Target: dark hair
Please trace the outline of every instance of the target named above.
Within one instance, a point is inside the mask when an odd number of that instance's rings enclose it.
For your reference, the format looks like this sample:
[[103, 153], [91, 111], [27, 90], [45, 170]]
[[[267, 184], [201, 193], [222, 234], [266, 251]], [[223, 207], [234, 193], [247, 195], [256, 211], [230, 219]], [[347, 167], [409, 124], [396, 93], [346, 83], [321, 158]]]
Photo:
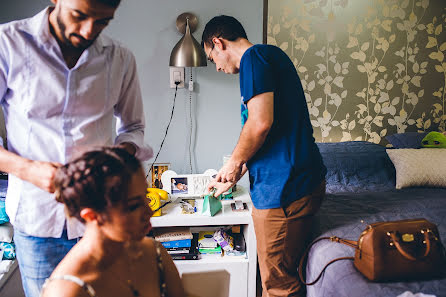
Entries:
[[122, 0], [93, 0], [98, 2], [100, 3], [111, 7], [116, 8], [118, 7], [121, 1]]
[[204, 48], [204, 44], [211, 46], [213, 37], [223, 38], [229, 41], [234, 41], [239, 38], [243, 38], [247, 39], [246, 33], [243, 27], [239, 21], [231, 16], [221, 15], [213, 18], [207, 23], [203, 32], [201, 44]]
[[78, 218], [81, 222], [85, 222], [80, 216], [80, 211], [85, 208], [91, 208], [105, 216], [108, 208], [125, 202], [128, 191], [129, 182], [133, 174], [141, 168], [140, 162], [132, 155], [123, 149], [119, 148], [102, 148], [104, 149], [90, 151], [61, 167], [57, 170], [55, 178], [55, 197], [58, 202], [65, 204], [69, 215]]

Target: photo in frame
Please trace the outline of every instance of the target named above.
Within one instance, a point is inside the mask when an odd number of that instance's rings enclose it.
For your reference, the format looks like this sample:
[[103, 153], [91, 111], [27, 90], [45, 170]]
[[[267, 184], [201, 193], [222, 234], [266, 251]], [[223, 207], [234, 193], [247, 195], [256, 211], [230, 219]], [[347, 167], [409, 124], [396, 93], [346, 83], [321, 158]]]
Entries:
[[169, 170], [170, 164], [168, 163], [154, 163], [151, 169], [151, 186], [152, 188], [156, 188], [163, 189], [163, 184], [161, 178], [162, 174], [166, 171]]
[[171, 178], [171, 193], [174, 194], [188, 194], [188, 178], [186, 177], [179, 177], [177, 178]]
[[200, 174], [178, 174], [171, 170], [165, 171], [162, 176], [163, 190], [167, 191], [171, 196], [175, 198], [182, 197], [202, 197], [208, 193], [207, 188], [208, 185], [216, 174], [219, 173], [214, 169], [207, 169], [204, 173]]

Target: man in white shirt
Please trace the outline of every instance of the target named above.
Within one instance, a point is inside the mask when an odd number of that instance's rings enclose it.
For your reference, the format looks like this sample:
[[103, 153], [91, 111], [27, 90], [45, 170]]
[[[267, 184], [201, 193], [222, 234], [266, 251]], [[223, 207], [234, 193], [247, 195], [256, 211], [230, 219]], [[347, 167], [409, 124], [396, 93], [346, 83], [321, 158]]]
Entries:
[[[26, 297], [38, 296], [41, 287], [54, 268], [83, 233], [83, 226], [75, 220], [67, 219], [62, 205], [57, 203], [51, 194], [54, 190], [53, 179], [57, 167], [83, 152], [94, 147], [114, 144], [122, 147], [134, 154], [141, 160], [148, 160], [152, 155], [152, 149], [144, 143], [145, 122], [141, 95], [134, 56], [124, 47], [101, 33], [112, 18], [121, 0], [52, 0], [56, 7], [49, 7], [31, 18], [0, 25], [0, 103], [4, 112], [7, 135], [8, 150], [0, 148], [0, 170], [9, 173], [9, 184], [6, 202], [6, 210], [14, 227], [16, 250]], [[116, 140], [112, 139], [112, 116], [116, 116]]]

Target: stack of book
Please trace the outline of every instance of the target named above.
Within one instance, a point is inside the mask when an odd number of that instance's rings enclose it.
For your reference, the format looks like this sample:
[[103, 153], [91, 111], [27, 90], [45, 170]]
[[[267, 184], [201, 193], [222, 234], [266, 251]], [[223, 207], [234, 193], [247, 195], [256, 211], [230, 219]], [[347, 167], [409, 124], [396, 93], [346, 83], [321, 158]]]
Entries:
[[231, 258], [235, 258], [246, 259], [246, 244], [243, 235], [240, 231], [240, 228], [232, 227], [231, 229], [225, 228], [221, 228], [216, 231], [200, 231], [198, 235], [198, 249], [200, 254], [209, 255], [218, 255], [224, 257]]
[[167, 251], [174, 260], [194, 260], [198, 259], [198, 249], [197, 244], [198, 236], [197, 234], [193, 235], [191, 232], [189, 227], [170, 227], [166, 228], [160, 228], [154, 229], [153, 233], [155, 240], [159, 241], [165, 247]]
[[200, 231], [198, 235], [198, 247], [200, 254], [219, 254], [223, 253], [221, 248], [214, 239], [214, 231]]

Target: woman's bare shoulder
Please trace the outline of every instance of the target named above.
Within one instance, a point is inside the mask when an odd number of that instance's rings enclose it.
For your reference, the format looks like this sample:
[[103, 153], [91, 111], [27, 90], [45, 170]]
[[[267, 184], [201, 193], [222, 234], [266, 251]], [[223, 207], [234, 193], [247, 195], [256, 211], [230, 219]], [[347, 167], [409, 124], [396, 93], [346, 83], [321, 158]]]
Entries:
[[142, 244], [145, 251], [153, 251], [155, 246], [155, 239], [151, 237], [147, 237], [147, 236], [142, 240]]
[[64, 275], [72, 275], [77, 276], [83, 279], [85, 273], [92, 272], [89, 270], [93, 269], [91, 259], [80, 246], [76, 245], [70, 251], [62, 260], [58, 265], [53, 272], [51, 276]]
[[52, 278], [54, 279], [49, 278], [51, 279], [47, 281], [42, 293], [41, 297], [58, 297], [62, 296], [67, 297], [92, 297], [82, 286], [75, 282], [66, 279]]
[[54, 297], [58, 296], [75, 297], [91, 296], [86, 292], [84, 284], [91, 280], [91, 269], [87, 267], [90, 266], [87, 255], [84, 254], [75, 246], [63, 259], [54, 270], [47, 282], [42, 297]]

